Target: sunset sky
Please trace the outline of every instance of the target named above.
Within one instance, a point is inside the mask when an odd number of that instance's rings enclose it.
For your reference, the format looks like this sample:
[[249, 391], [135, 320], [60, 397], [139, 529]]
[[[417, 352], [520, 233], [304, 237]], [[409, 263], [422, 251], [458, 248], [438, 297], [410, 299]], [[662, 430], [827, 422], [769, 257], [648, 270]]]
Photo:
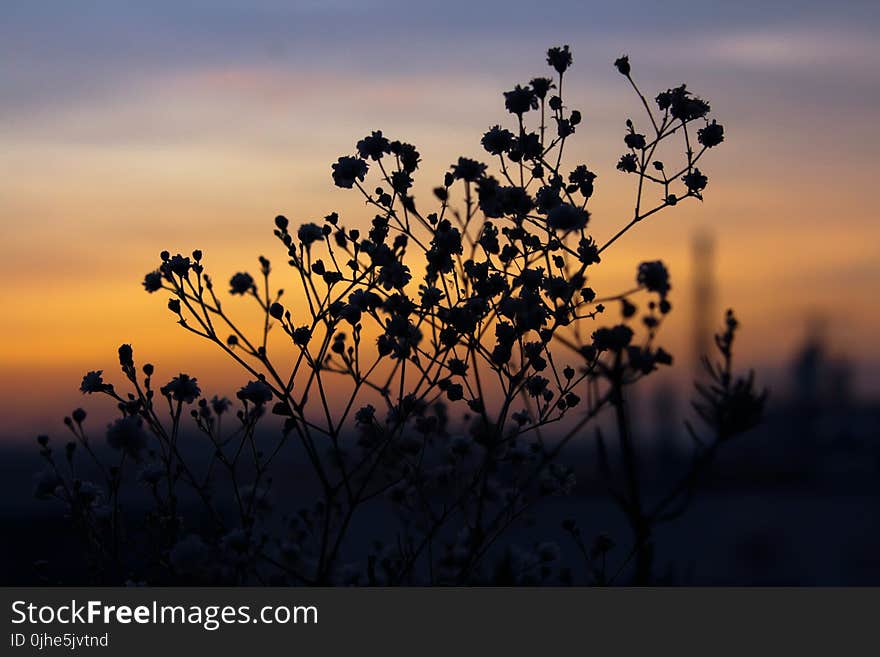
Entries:
[[876, 199], [880, 86], [880, 10], [876, 2], [669, 2], [660, 3], [510, 2], [323, 0], [300, 2], [53, 2], [4, 0], [0, 5], [0, 367], [0, 436], [14, 439], [58, 427], [59, 416], [82, 403], [78, 383], [86, 369], [118, 370], [115, 352], [120, 342], [131, 342], [140, 361], [149, 358], [168, 377], [182, 370], [197, 374], [205, 390], [229, 393], [245, 379], [173, 323], [162, 295], [147, 296], [139, 285], [163, 249], [187, 253], [200, 247], [218, 282], [241, 270], [256, 271], [260, 253], [282, 265], [285, 254], [272, 236], [272, 217], [283, 212], [295, 225], [337, 209], [350, 227], [373, 217], [354, 194], [332, 187], [330, 164], [374, 128], [417, 145], [423, 158], [416, 190], [424, 198], [459, 154], [488, 160], [478, 141], [488, 126], [509, 121], [500, 92], [548, 72], [543, 59], [548, 45], [570, 44], [576, 62], [567, 77], [567, 102], [585, 115], [568, 155], [599, 173], [591, 227], [600, 242], [616, 232], [631, 211], [633, 179], [615, 171], [627, 117], [643, 122], [638, 101], [610, 63], [628, 52], [635, 77], [649, 96], [682, 82], [710, 101], [728, 139], [705, 157], [706, 199], [647, 221], [613, 248], [596, 284], [605, 295], [630, 286], [639, 261], [662, 258], [672, 269], [674, 309], [662, 342], [686, 360], [689, 341], [690, 245], [696, 230], [710, 230], [717, 243], [718, 304], [736, 308], [744, 326], [740, 351], [744, 362], [778, 373], [803, 340], [810, 317], [823, 317], [832, 351], [852, 358], [861, 394], [880, 394], [880, 311], [877, 307], [880, 243]]

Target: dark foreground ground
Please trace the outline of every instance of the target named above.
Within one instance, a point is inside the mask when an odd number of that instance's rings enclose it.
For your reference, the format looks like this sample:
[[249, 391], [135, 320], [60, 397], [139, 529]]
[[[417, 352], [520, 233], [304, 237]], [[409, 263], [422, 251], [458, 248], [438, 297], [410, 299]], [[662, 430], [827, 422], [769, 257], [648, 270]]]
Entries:
[[[686, 585], [880, 585], [880, 480], [874, 468], [852, 467], [812, 478], [767, 475], [758, 479], [719, 475], [703, 489], [686, 515], [660, 530], [657, 536], [657, 575], [670, 583]], [[0, 461], [0, 519], [3, 528], [0, 543], [0, 583], [8, 585], [30, 585], [42, 583], [83, 584], [77, 568], [78, 545], [57, 503], [37, 501], [30, 496], [32, 473], [40, 466], [36, 451], [5, 450]], [[586, 537], [605, 531], [621, 545], [609, 557], [609, 563], [626, 555], [628, 532], [622, 517], [598, 488], [582, 487], [571, 497], [548, 499], [537, 508], [532, 521], [512, 530], [509, 541], [526, 547], [538, 541], [556, 541], [575, 570], [580, 569], [578, 555], [560, 526], [564, 518], [576, 518]], [[382, 535], [383, 515], [378, 513], [365, 515], [354, 529], [367, 542]], [[34, 564], [42, 559], [51, 563], [50, 578], [42, 582]]]

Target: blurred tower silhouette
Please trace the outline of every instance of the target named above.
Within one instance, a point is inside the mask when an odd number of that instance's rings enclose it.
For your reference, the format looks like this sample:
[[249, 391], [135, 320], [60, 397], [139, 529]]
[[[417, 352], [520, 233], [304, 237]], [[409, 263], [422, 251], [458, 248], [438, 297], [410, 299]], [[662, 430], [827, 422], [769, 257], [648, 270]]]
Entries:
[[815, 314], [808, 318], [805, 340], [792, 361], [792, 378], [794, 399], [803, 406], [812, 406], [818, 404], [825, 404], [841, 409], [849, 407], [853, 401], [852, 380], [852, 366], [846, 357], [831, 355], [828, 343], [828, 318], [821, 314]]
[[824, 318], [818, 315], [814, 315], [807, 319], [807, 328], [805, 340], [793, 360], [792, 366], [793, 390], [794, 396], [798, 403], [806, 407], [817, 403], [821, 394], [820, 390], [825, 375], [827, 347], [826, 332], [826, 322]]
[[703, 368], [701, 363], [703, 356], [711, 353], [713, 336], [715, 325], [715, 276], [714, 257], [715, 247], [713, 235], [706, 228], [700, 228], [694, 235], [692, 242], [692, 280], [693, 306], [692, 363], [697, 377], [702, 378]]

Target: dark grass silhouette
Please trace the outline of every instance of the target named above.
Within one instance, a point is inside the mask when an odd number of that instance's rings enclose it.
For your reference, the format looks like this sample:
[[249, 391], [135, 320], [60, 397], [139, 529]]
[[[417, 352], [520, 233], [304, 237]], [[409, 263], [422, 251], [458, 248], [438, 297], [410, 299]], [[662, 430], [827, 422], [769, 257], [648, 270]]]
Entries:
[[[37, 496], [62, 501], [83, 540], [92, 578], [100, 582], [279, 584], [423, 584], [654, 583], [654, 528], [684, 513], [718, 448], [760, 421], [766, 395], [732, 370], [732, 348], [737, 323], [730, 311], [716, 342], [721, 362], [705, 362], [710, 381], [698, 387], [692, 465], [655, 500], [643, 490], [637, 438], [630, 427], [627, 389], [673, 359], [655, 342], [664, 318], [671, 310], [669, 273], [661, 260], [639, 264], [633, 289], [603, 296], [589, 286], [590, 273], [622, 236], [644, 219], [702, 195], [709, 181], [697, 165], [707, 151], [724, 142], [723, 127], [709, 117], [710, 105], [681, 86], [657, 94], [653, 108], [633, 80], [627, 56], [613, 63], [635, 92], [647, 117], [643, 133], [628, 119], [618, 170], [636, 178], [633, 216], [603, 245], [589, 235], [589, 203], [597, 176], [585, 164], [563, 165], [563, 151], [581, 123], [581, 113], [565, 104], [562, 86], [573, 60], [567, 45], [547, 51], [553, 77], [537, 77], [503, 94], [512, 130], [495, 125], [480, 142], [496, 166], [461, 157], [444, 174], [430, 209], [410, 195], [421, 159], [416, 147], [373, 131], [331, 166], [334, 184], [360, 194], [373, 217], [367, 232], [347, 228], [338, 213], [295, 227], [283, 216], [275, 217], [275, 234], [287, 257], [286, 293], [276, 287], [272, 264], [261, 255], [258, 276], [238, 272], [228, 280], [228, 295], [257, 305], [262, 320], [254, 332], [241, 327], [205, 267], [203, 254], [161, 254], [161, 263], [143, 279], [147, 293], [170, 292], [169, 309], [183, 329], [213, 343], [250, 377], [234, 400], [203, 396], [197, 378], [181, 373], [157, 388], [153, 364], [137, 367], [131, 345], [119, 347], [119, 361], [129, 390], [123, 393], [97, 370], [84, 376], [81, 392], [108, 396], [121, 414], [106, 430], [107, 450], [91, 441], [80, 408], [64, 421], [74, 437], [58, 454], [45, 436], [39, 439], [46, 467], [36, 480]], [[576, 482], [565, 447], [573, 441], [592, 440], [608, 491], [632, 528], [627, 550], [612, 560], [613, 539], [601, 535], [589, 542], [575, 519], [563, 524], [585, 559], [585, 576], [561, 561], [559, 547], [539, 536], [525, 549], [508, 541], [509, 531], [545, 497], [569, 494]], [[309, 467], [294, 499], [278, 497], [280, 453], [297, 449]], [[352, 529], [380, 507], [393, 510], [385, 541], [371, 543]], [[593, 425], [606, 409], [616, 419], [616, 449]], [[129, 490], [147, 491], [149, 501], [132, 504]], [[665, 155], [676, 141], [680, 145], [672, 161]]]

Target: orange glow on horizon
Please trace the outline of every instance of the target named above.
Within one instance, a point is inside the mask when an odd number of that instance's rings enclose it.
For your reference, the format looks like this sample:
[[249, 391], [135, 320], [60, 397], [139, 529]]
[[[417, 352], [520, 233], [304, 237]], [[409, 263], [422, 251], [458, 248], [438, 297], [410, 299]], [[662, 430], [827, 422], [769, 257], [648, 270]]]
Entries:
[[[59, 417], [84, 401], [76, 388], [84, 371], [102, 368], [117, 381], [117, 345], [130, 341], [141, 364], [148, 358], [168, 378], [182, 369], [198, 376], [205, 392], [231, 395], [248, 377], [209, 346], [176, 326], [165, 306], [167, 294], [146, 295], [139, 283], [156, 266], [160, 249], [186, 253], [199, 247], [220, 290], [235, 271], [256, 271], [258, 254], [273, 260], [276, 286], [293, 289], [283, 247], [272, 236], [272, 217], [284, 213], [294, 226], [337, 210], [348, 227], [366, 227], [373, 214], [354, 193], [332, 187], [329, 164], [373, 128], [415, 142], [423, 159], [417, 179], [416, 199], [427, 206], [448, 164], [461, 154], [489, 161], [478, 145], [482, 130], [507, 120], [499, 94], [510, 81], [489, 71], [362, 76], [243, 65], [167, 72], [109, 97], [38, 112], [5, 129], [0, 202], [2, 216], [0, 390], [5, 421], [0, 437], [18, 439], [59, 427]], [[854, 110], [850, 124], [823, 127], [839, 131], [836, 141], [823, 132], [808, 146], [798, 130], [787, 134], [780, 127], [787, 116], [797, 127], [797, 95], [770, 98], [766, 116], [757, 115], [708, 71], [693, 86], [710, 98], [729, 139], [704, 157], [710, 181], [704, 204], [689, 202], [645, 221], [611, 249], [591, 280], [601, 297], [631, 287], [639, 261], [662, 258], [672, 272], [674, 308], [659, 340], [686, 365], [691, 337], [691, 235], [708, 227], [716, 239], [718, 320], [724, 307], [735, 307], [743, 325], [739, 347], [744, 363], [777, 366], [787, 361], [801, 342], [805, 320], [816, 312], [829, 318], [830, 343], [871, 368], [880, 362], [880, 350], [871, 339], [880, 332], [880, 316], [875, 299], [880, 276], [877, 248], [880, 236], [867, 169], [875, 169], [874, 154], [858, 142], [866, 121]], [[568, 163], [589, 162], [598, 173], [590, 227], [599, 241], [613, 234], [632, 212], [632, 180], [613, 170], [620, 152], [625, 117], [642, 120], [637, 102], [611, 73], [580, 60], [567, 92], [585, 117], [566, 154]]]

